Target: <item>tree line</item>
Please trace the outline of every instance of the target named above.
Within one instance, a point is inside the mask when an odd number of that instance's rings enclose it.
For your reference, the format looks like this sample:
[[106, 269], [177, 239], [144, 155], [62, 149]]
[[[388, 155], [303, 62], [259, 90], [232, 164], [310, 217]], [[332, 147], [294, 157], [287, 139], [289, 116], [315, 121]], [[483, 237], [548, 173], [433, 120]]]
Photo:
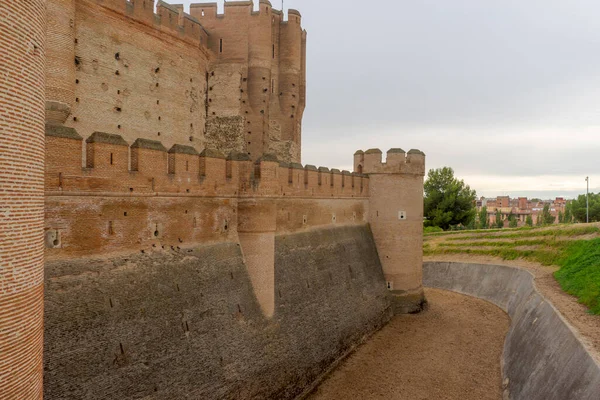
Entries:
[[[506, 225], [502, 213], [498, 210], [496, 214], [495, 223], [491, 223], [485, 205], [478, 213], [476, 209], [476, 191], [471, 189], [464, 181], [456, 178], [453, 169], [448, 167], [429, 170], [424, 186], [424, 226], [427, 231], [459, 229], [477, 229], [502, 228]], [[558, 223], [586, 222], [586, 197], [584, 193], [576, 199], [567, 202], [564, 213], [561, 210], [558, 214]], [[535, 222], [530, 214], [526, 216], [525, 225], [530, 226], [543, 226], [555, 223], [555, 218], [550, 211], [550, 204], [546, 203], [543, 208], [542, 212], [537, 214]], [[600, 194], [589, 193], [589, 222], [595, 222], [600, 221]], [[508, 227], [518, 227], [518, 217], [511, 213], [507, 219]]]

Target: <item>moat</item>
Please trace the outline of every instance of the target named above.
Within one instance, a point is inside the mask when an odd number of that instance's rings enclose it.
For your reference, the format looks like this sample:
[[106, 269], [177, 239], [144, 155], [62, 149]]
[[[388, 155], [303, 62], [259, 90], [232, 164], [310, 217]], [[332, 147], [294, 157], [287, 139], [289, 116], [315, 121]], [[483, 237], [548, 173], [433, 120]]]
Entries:
[[347, 359], [308, 397], [312, 400], [355, 399], [432, 399], [495, 400], [502, 399], [501, 359], [504, 340], [510, 324], [509, 316], [495, 305], [483, 300], [439, 289], [425, 289], [429, 307], [421, 313], [394, 317], [387, 326], [377, 333]]

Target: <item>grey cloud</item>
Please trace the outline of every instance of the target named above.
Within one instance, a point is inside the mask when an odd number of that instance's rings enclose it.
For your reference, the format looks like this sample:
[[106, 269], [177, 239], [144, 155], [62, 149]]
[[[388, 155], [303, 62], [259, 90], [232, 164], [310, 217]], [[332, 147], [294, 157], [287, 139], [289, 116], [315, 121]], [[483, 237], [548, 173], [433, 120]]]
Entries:
[[[303, 16], [303, 25], [308, 31], [308, 93], [303, 132], [303, 161], [333, 167], [350, 165], [353, 150], [369, 147], [417, 147], [427, 152], [429, 166], [450, 165], [460, 174], [479, 173], [537, 176], [551, 171], [555, 174], [586, 174], [595, 167], [594, 150], [600, 148], [600, 136], [594, 127], [600, 126], [600, 30], [597, 26], [600, 3], [590, 0], [518, 0], [496, 1], [461, 0], [413, 0], [364, 2], [333, 0], [285, 0], [286, 7], [299, 9]], [[558, 132], [573, 139], [573, 145], [546, 143], [540, 147], [539, 132]], [[282, 3], [275, 0], [272, 5], [278, 9]], [[511, 139], [516, 133], [520, 140]]]

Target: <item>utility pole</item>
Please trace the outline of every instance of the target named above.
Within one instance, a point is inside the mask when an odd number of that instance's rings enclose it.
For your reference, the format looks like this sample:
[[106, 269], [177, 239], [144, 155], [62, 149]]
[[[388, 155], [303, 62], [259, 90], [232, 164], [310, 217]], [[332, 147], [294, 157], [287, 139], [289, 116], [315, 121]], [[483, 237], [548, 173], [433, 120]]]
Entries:
[[586, 185], [587, 183], [586, 192], [586, 223], [589, 223], [589, 177], [590, 176], [586, 177]]

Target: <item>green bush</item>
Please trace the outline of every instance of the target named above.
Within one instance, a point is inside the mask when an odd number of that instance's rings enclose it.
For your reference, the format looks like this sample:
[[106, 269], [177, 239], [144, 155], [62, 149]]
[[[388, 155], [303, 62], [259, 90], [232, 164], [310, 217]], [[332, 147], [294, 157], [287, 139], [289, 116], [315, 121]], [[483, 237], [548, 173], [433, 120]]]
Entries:
[[432, 233], [443, 232], [443, 230], [441, 227], [435, 226], [426, 226], [428, 227], [424, 227], [424, 233]]

